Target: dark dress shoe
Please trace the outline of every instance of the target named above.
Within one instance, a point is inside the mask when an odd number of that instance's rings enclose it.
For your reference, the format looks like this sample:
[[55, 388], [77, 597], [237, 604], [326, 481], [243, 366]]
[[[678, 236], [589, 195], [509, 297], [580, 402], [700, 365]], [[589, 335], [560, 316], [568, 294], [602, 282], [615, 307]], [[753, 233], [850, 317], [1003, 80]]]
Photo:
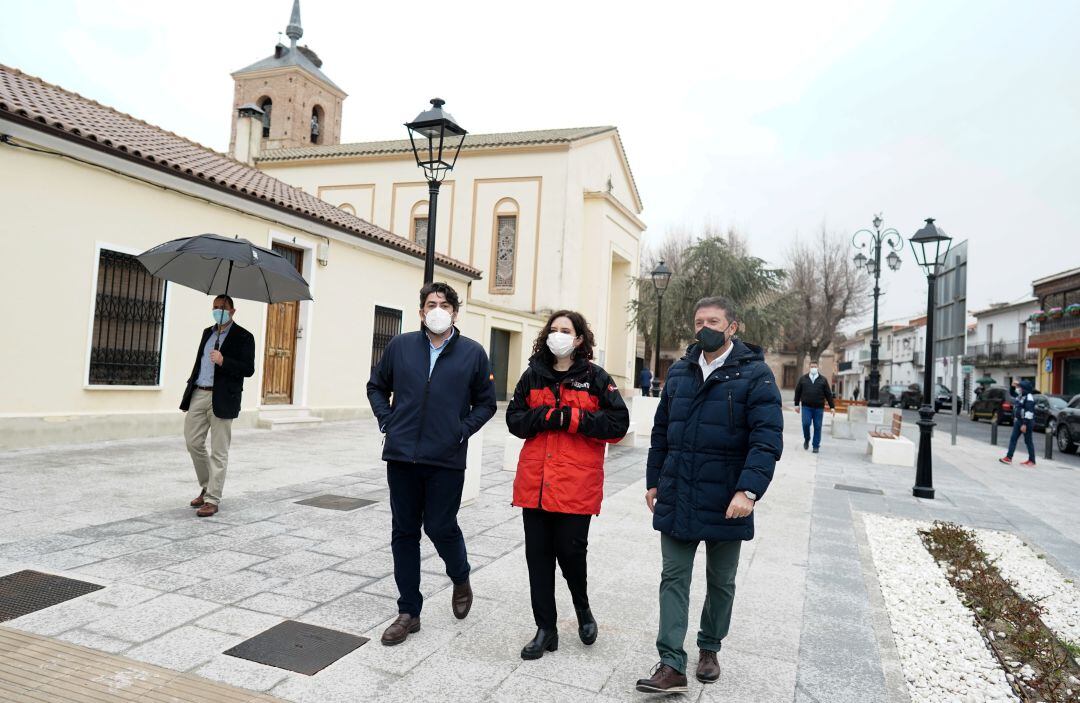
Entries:
[[805, 450], [809, 448], [809, 444], [810, 444], [808, 440], [806, 440], [803, 445], [804, 449]]
[[204, 500], [205, 492], [205, 488], [200, 492], [199, 496], [192, 500], [189, 505], [192, 507], [199, 507], [203, 506], [205, 502]]
[[534, 638], [522, 649], [521, 654], [522, 659], [529, 660], [533, 660], [541, 658], [546, 651], [555, 652], [558, 648], [558, 634], [556, 630], [547, 630], [539, 628]]
[[576, 610], [579, 624], [579, 636], [582, 642], [586, 645], [592, 645], [596, 640], [598, 633], [598, 627], [596, 621], [591, 612], [590, 607], [582, 610]]
[[469, 614], [473, 600], [473, 594], [470, 583], [467, 579], [464, 583], [454, 585], [452, 597], [452, 607], [454, 616], [458, 619], [463, 619]]
[[818, 447], [814, 447], [812, 450], [812, 453], [819, 453], [819, 449]]
[[696, 676], [699, 681], [706, 684], [718, 681], [720, 674], [720, 667], [718, 663], [716, 652], [708, 650], [699, 650], [699, 658], [696, 670]]
[[401, 613], [398, 617], [384, 632], [381, 637], [381, 643], [385, 646], [393, 646], [405, 642], [409, 634], [414, 634], [420, 630], [421, 625], [419, 616], [415, 617], [405, 613]]
[[654, 693], [684, 693], [688, 691], [687, 680], [686, 676], [667, 664], [659, 663], [649, 679], [639, 679], [636, 684], [637, 692]]
[[205, 502], [196, 512], [197, 517], [209, 517], [215, 515], [218, 511], [218, 505], [211, 503]]

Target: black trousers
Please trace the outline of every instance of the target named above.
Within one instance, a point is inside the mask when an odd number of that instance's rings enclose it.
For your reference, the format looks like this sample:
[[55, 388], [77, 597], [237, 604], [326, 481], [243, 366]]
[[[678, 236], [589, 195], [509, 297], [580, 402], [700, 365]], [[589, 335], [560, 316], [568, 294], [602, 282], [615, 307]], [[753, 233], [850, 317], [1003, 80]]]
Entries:
[[580, 610], [589, 608], [587, 589], [587, 555], [588, 537], [591, 515], [581, 515], [550, 512], [541, 509], [523, 508], [526, 555], [530, 581], [531, 602], [537, 628], [556, 630], [557, 618], [555, 591], [555, 567], [557, 561], [571, 593], [575, 609]]
[[428, 535], [445, 564], [447, 576], [456, 584], [464, 583], [468, 579], [470, 571], [464, 539], [457, 520], [464, 480], [464, 471], [430, 466], [389, 462], [387, 471], [392, 517], [392, 547], [395, 580], [399, 593], [398, 605], [400, 613], [407, 613], [415, 617], [420, 615], [423, 599], [420, 589], [420, 550], [421, 528]]

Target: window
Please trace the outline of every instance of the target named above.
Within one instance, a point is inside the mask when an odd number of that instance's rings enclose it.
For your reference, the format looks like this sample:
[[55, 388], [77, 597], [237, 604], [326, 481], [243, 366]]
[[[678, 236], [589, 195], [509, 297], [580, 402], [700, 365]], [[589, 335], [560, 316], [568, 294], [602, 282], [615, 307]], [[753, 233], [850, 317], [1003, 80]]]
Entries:
[[322, 108], [316, 105], [313, 109], [310, 121], [310, 142], [313, 144], [319, 144], [323, 143], [322, 135], [324, 131], [324, 126], [325, 116]]
[[410, 214], [410, 238], [420, 246], [426, 248], [427, 243], [428, 223], [428, 202], [426, 200], [415, 203]]
[[518, 241], [518, 207], [516, 202], [508, 197], [496, 204], [494, 226], [492, 271], [490, 289], [492, 293], [503, 294], [512, 294], [515, 289], [516, 254]]
[[270, 131], [272, 107], [272, 100], [268, 97], [264, 97], [258, 102], [258, 106], [263, 110], [263, 115], [262, 119], [263, 127], [262, 134], [263, 138], [268, 138], [270, 135]]
[[133, 255], [100, 249], [88, 383], [94, 385], [155, 386], [159, 383], [166, 289], [164, 281], [152, 277]]
[[402, 311], [380, 306], [376, 306], [375, 310], [372, 349], [372, 368], [378, 365], [388, 344], [392, 338], [401, 333], [402, 325]]

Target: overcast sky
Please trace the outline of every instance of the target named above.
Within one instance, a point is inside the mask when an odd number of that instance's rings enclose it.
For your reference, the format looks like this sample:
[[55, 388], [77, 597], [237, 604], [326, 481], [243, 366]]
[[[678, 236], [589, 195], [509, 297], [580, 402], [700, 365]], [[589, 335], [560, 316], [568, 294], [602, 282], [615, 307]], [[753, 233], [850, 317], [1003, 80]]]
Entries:
[[[969, 310], [1030, 294], [1030, 280], [1080, 265], [1080, 38], [1080, 1], [745, 2], [462, 2], [456, 3], [302, 0], [303, 40], [324, 59], [323, 69], [345, 92], [343, 142], [405, 137], [403, 126], [437, 94], [465, 128], [482, 132], [612, 124], [619, 126], [644, 202], [649, 241], [675, 226], [715, 222], [744, 231], [754, 253], [777, 264], [795, 236], [809, 237], [824, 225], [847, 238], [879, 212], [907, 238], [930, 216], [953, 238], [970, 240]], [[292, 0], [188, 0], [180, 4], [124, 0], [41, 0], [4, 3], [0, 35], [0, 61], [224, 152], [231, 120], [232, 72], [269, 55], [288, 20]], [[886, 272], [883, 318], [922, 313], [926, 285], [907, 248], [900, 273]]]

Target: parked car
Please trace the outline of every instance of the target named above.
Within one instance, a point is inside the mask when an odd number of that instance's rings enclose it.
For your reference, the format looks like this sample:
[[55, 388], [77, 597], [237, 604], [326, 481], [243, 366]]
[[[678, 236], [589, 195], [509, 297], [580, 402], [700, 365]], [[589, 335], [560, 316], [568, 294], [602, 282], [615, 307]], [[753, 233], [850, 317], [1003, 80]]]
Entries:
[[883, 406], [890, 407], [894, 407], [900, 404], [902, 394], [909, 388], [902, 384], [888, 384], [881, 387], [879, 393], [879, 400]]
[[[901, 394], [900, 401], [900, 406], [905, 409], [917, 409], [922, 406], [923, 398], [922, 388], [920, 384], [912, 384]], [[935, 412], [940, 412], [944, 409], [951, 409], [953, 401], [952, 396], [952, 391], [940, 383], [936, 385], [934, 399], [934, 406]]]
[[1043, 431], [1049, 436], [1053, 436], [1055, 431], [1056, 419], [1059, 412], [1069, 405], [1069, 396], [1048, 394], [1038, 394], [1034, 396], [1035, 408], [1034, 430]]
[[976, 421], [983, 419], [996, 420], [1000, 424], [1011, 424], [1013, 417], [1013, 407], [1012, 396], [1007, 388], [999, 386], [990, 386], [971, 404], [969, 415], [971, 420]]
[[1056, 417], [1054, 434], [1059, 451], [1071, 453], [1075, 452], [1080, 441], [1080, 395], [1075, 395], [1066, 407], [1059, 411]]

